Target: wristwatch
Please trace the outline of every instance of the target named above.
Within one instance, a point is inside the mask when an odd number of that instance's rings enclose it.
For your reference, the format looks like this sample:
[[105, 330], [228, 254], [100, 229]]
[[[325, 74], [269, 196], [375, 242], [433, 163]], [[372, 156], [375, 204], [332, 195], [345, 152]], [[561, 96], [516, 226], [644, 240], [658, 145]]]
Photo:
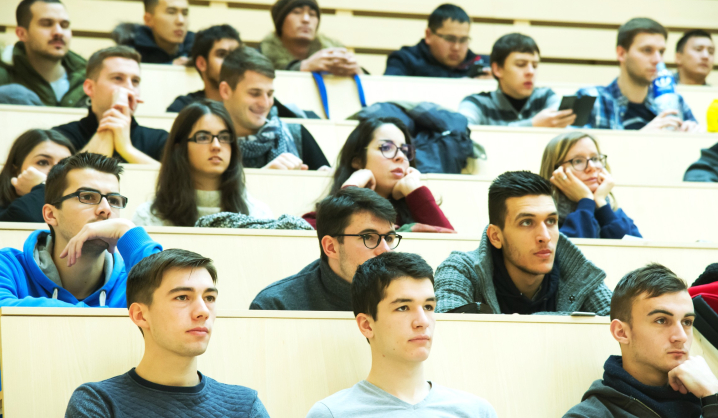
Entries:
[[709, 395], [700, 399], [701, 403], [701, 406], [704, 407], [711, 405], [718, 405], [718, 393], [710, 395]]

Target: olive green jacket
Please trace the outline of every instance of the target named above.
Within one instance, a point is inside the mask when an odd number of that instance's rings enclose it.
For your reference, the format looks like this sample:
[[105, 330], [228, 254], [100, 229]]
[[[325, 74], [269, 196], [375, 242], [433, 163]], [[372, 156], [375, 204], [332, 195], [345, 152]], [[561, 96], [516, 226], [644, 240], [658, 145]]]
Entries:
[[12, 63], [0, 62], [0, 85], [15, 84], [20, 84], [36, 93], [44, 105], [60, 107], [87, 107], [87, 97], [84, 92], [83, 85], [85, 80], [86, 60], [74, 52], [69, 51], [63, 59], [62, 64], [66, 70], [70, 87], [68, 91], [58, 103], [54, 92], [49, 82], [44, 79], [31, 65], [27, 57], [25, 46], [23, 42], [17, 42], [13, 48]]
[[[260, 52], [270, 60], [276, 70], [281, 70], [300, 71], [301, 60], [294, 57], [284, 45], [274, 31], [264, 38], [260, 44]], [[316, 38], [311, 42], [308, 57], [323, 49], [343, 46], [340, 42], [320, 34], [317, 34]]]

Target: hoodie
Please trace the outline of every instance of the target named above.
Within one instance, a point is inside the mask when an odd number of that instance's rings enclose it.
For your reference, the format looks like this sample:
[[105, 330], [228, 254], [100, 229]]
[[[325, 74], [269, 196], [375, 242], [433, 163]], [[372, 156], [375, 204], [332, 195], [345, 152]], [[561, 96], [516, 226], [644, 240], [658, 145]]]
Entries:
[[172, 64], [173, 60], [180, 57], [188, 57], [190, 53], [194, 40], [195, 34], [188, 31], [183, 42], [180, 45], [178, 50], [174, 55], [170, 55], [164, 50], [157, 45], [152, 31], [148, 26], [130, 23], [122, 23], [115, 28], [112, 33], [113, 40], [119, 45], [124, 45], [129, 46], [137, 50], [141, 54], [141, 63], [158, 64]]
[[386, 69], [384, 75], [459, 78], [468, 77], [470, 69], [474, 66], [486, 67], [489, 66], [489, 57], [485, 55], [477, 55], [469, 49], [463, 62], [455, 68], [448, 67], [440, 62], [434, 57], [424, 39], [414, 46], [404, 46], [400, 50], [392, 52], [387, 59]]
[[47, 242], [48, 230], [40, 230], [33, 232], [25, 242], [22, 251], [12, 248], [0, 249], [0, 307], [8, 306], [57, 307], [101, 307], [126, 308], [126, 292], [127, 274], [132, 267], [147, 256], [162, 251], [162, 247], [151, 239], [142, 227], [135, 227], [123, 235], [117, 243], [117, 251], [112, 256], [112, 269], [106, 268], [104, 285], [83, 300], [76, 299], [71, 293], [60, 286], [42, 270], [47, 270], [47, 259], [43, 260], [43, 244]]

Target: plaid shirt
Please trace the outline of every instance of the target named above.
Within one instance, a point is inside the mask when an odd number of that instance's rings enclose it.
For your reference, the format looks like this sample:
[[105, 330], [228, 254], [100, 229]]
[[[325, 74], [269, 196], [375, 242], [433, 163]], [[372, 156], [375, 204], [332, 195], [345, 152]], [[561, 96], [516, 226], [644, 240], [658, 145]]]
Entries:
[[535, 88], [520, 111], [516, 111], [500, 88], [492, 92], [484, 92], [471, 95], [463, 99], [459, 106], [459, 112], [468, 118], [470, 124], [483, 125], [521, 126], [528, 127], [532, 126], [532, 118], [541, 111], [547, 108], [559, 109], [560, 97], [549, 88]]
[[[590, 116], [589, 121], [583, 128], [623, 130], [627, 121], [623, 119], [627, 111], [629, 101], [623, 94], [618, 86], [617, 77], [612, 83], [607, 86], [599, 86], [583, 88], [577, 91], [577, 97], [586, 96], [595, 96], [596, 100]], [[683, 115], [683, 120], [697, 121], [682, 96], [678, 95], [679, 99], [680, 109]], [[652, 112], [657, 115], [660, 113], [655, 105], [652, 88], [648, 88], [648, 93], [643, 104]]]

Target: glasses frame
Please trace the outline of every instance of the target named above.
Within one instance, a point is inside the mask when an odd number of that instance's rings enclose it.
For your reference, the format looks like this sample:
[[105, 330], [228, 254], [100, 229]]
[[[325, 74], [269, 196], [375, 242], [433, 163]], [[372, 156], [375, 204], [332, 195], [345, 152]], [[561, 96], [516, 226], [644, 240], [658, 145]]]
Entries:
[[[80, 190], [75, 192], [61, 197], [51, 205], [55, 206], [73, 197], [77, 197], [79, 202], [84, 204], [91, 205], [99, 205], [103, 198], [107, 201], [109, 206], [113, 208], [122, 209], [126, 208], [129, 199], [119, 193], [113, 193], [103, 194], [98, 191], [92, 190]], [[100, 200], [96, 203], [91, 203], [83, 201], [78, 197], [83, 193], [95, 193], [100, 195]], [[115, 206], [110, 203], [108, 197], [111, 196], [119, 196], [125, 199], [125, 205], [121, 207]]]
[[[604, 154], [599, 154], [595, 157], [588, 158], [584, 157], [577, 157], [563, 162], [559, 164], [557, 164], [555, 168], [557, 168], [565, 164], [570, 163], [572, 168], [577, 171], [585, 171], [588, 166], [589, 162], [593, 163], [594, 167], [596, 167], [596, 163], [593, 162], [593, 158], [599, 158], [601, 166], [597, 168], [605, 168], [607, 163], [608, 156]], [[581, 169], [576, 168], [574, 164], [574, 160], [579, 159], [583, 159], [586, 158], [586, 165]]]
[[[193, 136], [188, 138], [188, 141], [206, 145], [206, 144], [210, 144], [214, 141], [215, 137], [220, 144], [232, 144], [237, 139], [231, 137], [231, 132], [227, 130], [222, 131], [216, 135], [204, 130], [197, 131]], [[210, 142], [200, 142], [196, 139], [198, 134], [207, 134], [211, 136]], [[219, 135], [223, 134], [225, 133], [230, 134], [230, 142], [225, 142], [220, 140]]]
[[[392, 141], [386, 140], [377, 148], [381, 152], [382, 156], [390, 160], [396, 158], [397, 155], [401, 147], [397, 147]], [[404, 152], [402, 149], [402, 152], [407, 160], [408, 161], [413, 161], [416, 157], [416, 147], [412, 144], [405, 143], [401, 145], [407, 147], [407, 152]], [[392, 144], [395, 148], [394, 155], [390, 157], [385, 154], [381, 147], [387, 144]], [[364, 150], [369, 149], [369, 147], [365, 147]], [[408, 153], [412, 155], [406, 154]]]
[[450, 35], [440, 34], [432, 30], [433, 34], [439, 37], [443, 40], [451, 44], [457, 44], [461, 45], [470, 43], [471, 41], [471, 37], [467, 36], [468, 37], [459, 38], [453, 35]]
[[[378, 247], [381, 243], [381, 241], [387, 242], [386, 239], [387, 236], [394, 236], [397, 240], [396, 246], [392, 247], [390, 245], [390, 249], [393, 250], [397, 248], [401, 242], [402, 236], [393, 232], [385, 234], [372, 233], [360, 234], [342, 234], [332, 235], [333, 238], [340, 237], [352, 237], [350, 236], [362, 237], [364, 245], [368, 249], [374, 249]], [[369, 246], [366, 241], [368, 235], [378, 235], [379, 237], [377, 244], [373, 247]]]

